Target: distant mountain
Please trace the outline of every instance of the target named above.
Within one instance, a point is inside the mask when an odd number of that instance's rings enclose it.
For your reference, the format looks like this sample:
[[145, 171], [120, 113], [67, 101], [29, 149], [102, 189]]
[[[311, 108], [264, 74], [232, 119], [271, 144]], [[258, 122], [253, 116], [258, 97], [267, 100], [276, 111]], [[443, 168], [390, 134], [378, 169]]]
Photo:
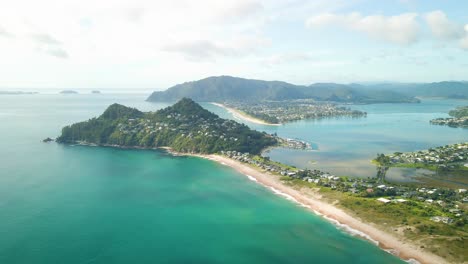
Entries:
[[215, 114], [203, 108], [192, 100], [184, 98], [172, 106], [153, 112], [142, 112], [136, 109], [117, 104], [110, 105], [101, 116], [89, 120], [64, 127], [61, 134], [56, 141], [60, 143], [79, 143], [126, 147], [152, 148], [159, 147], [169, 147], [179, 152], [202, 153], [214, 153], [222, 151], [231, 151], [248, 152], [254, 154], [260, 153], [264, 148], [278, 144], [277, 137], [253, 130], [243, 124], [221, 118]]
[[266, 81], [245, 79], [227, 76], [222, 76], [218, 77], [211, 77], [197, 81], [188, 82], [176, 85], [164, 91], [158, 91], [153, 93], [148, 99], [148, 101], [175, 101], [181, 98], [186, 97], [191, 98], [196, 101], [215, 101], [238, 100], [246, 100], [271, 99], [273, 100], [295, 98], [301, 95], [297, 90], [297, 86], [285, 82], [273, 81], [272, 82]]
[[383, 90], [389, 90], [410, 96], [429, 97], [438, 97], [460, 99], [468, 99], [468, 82], [456, 81], [443, 81], [445, 82], [421, 83], [390, 83], [380, 84], [364, 85], [360, 85], [360, 87], [365, 87], [370, 90], [380, 91]]
[[78, 94], [78, 92], [73, 90], [64, 90], [59, 93], [61, 94]]
[[34, 94], [38, 94], [38, 92], [32, 92], [16, 91], [0, 91], [0, 95], [17, 95]]
[[148, 97], [147, 101], [176, 101], [184, 97], [189, 97], [196, 101], [207, 102], [214, 101], [218, 102], [229, 101], [247, 101], [272, 100], [313, 99], [323, 101], [331, 101], [355, 103], [372, 103], [395, 102], [417, 102], [417, 100], [410, 96], [391, 91], [372, 91], [364, 87], [354, 87], [349, 85], [330, 83], [319, 83], [308, 86], [294, 85], [289, 83], [278, 81], [269, 81], [246, 79], [228, 76], [220, 76], [218, 77], [211, 77], [196, 81], [188, 82], [176, 85], [164, 91], [158, 91], [154, 92]]

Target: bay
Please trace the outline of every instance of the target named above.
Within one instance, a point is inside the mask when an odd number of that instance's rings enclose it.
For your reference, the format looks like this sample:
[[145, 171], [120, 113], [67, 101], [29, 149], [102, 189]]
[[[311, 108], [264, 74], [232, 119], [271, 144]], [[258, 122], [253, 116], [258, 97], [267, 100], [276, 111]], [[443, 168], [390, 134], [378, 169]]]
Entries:
[[168, 104], [152, 104], [144, 101], [146, 95], [30, 95], [0, 96], [0, 263], [272, 263], [350, 263], [400, 263], [401, 261], [368, 241], [349, 235], [322, 218], [291, 202], [275, 195], [270, 191], [229, 168], [210, 161], [191, 157], [175, 157], [161, 151], [126, 150], [96, 147], [72, 146], [40, 142], [44, 137], [57, 136], [63, 126], [99, 115], [110, 104], [116, 102], [147, 111], [156, 110]]
[[[280, 126], [268, 126], [255, 124], [243, 121], [251, 127], [255, 129], [277, 134], [283, 137], [300, 139], [311, 143], [314, 149], [313, 151], [306, 151], [278, 148], [270, 150], [266, 155], [275, 160], [302, 168], [321, 169], [337, 175], [367, 178], [376, 176], [376, 167], [370, 162], [379, 153], [391, 154], [395, 152], [410, 152], [424, 150], [429, 148], [468, 141], [468, 129], [434, 125], [429, 124], [430, 119], [442, 117], [448, 117], [448, 112], [456, 107], [468, 104], [467, 100], [423, 98], [419, 104], [390, 104], [348, 105], [353, 109], [364, 111], [368, 113], [367, 117], [361, 118], [334, 118], [314, 120], [304, 120], [290, 123]], [[433, 183], [445, 185], [456, 188], [466, 188], [468, 184], [468, 175], [452, 174], [435, 177], [432, 172], [417, 169], [391, 168], [387, 174], [387, 180], [395, 182], [415, 182], [429, 180]], [[225, 117], [236, 118], [223, 109], [207, 104], [206, 107]]]

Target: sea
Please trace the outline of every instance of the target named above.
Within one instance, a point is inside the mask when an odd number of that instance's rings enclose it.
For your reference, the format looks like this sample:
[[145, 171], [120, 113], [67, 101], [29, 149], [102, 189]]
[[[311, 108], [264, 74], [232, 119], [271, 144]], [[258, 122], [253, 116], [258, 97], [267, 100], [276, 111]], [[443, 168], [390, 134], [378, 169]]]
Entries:
[[[163, 151], [135, 150], [43, 143], [42, 138], [59, 136], [62, 127], [100, 115], [111, 103], [119, 103], [146, 111], [154, 111], [169, 105], [145, 102], [146, 94], [64, 94], [0, 95], [0, 263], [64, 263], [75, 264], [96, 263], [351, 263], [404, 263], [400, 259], [381, 249], [374, 243], [336, 225], [223, 165], [202, 158], [173, 156]], [[431, 127], [425, 122], [432, 117], [445, 116], [446, 110], [465, 102], [429, 100], [418, 105], [380, 105], [356, 106], [370, 113], [367, 118], [358, 120], [336, 119], [297, 122], [278, 127], [268, 127], [250, 124], [253, 128], [277, 133], [282, 136], [307, 140], [317, 146], [315, 151], [272, 150], [269, 154], [273, 158], [303, 166], [314, 160], [312, 165], [338, 171], [354, 160], [370, 159], [376, 152], [419, 149], [432, 145], [452, 143], [467, 139], [467, 131], [443, 127]], [[209, 104], [202, 105], [225, 118], [235, 118], [223, 109]], [[366, 171], [365, 166], [357, 162], [349, 171]]]

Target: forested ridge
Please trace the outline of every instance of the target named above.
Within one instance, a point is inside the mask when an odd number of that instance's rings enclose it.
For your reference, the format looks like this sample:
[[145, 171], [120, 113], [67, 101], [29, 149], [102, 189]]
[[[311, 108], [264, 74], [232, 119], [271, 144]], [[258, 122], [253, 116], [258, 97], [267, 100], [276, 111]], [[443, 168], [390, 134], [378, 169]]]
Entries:
[[86, 143], [102, 145], [111, 145], [127, 147], [143, 147], [147, 148], [164, 147], [169, 147], [176, 151], [182, 152], [205, 153], [214, 153], [224, 150], [247, 152], [254, 154], [259, 154], [263, 148], [277, 144], [277, 139], [271, 135], [253, 130], [243, 124], [230, 120], [223, 119], [205, 109], [190, 99], [184, 98], [172, 106], [153, 112], [142, 112], [136, 109], [117, 104], [110, 105], [101, 116], [89, 120], [64, 127], [61, 135], [57, 138], [57, 142], [64, 143]]

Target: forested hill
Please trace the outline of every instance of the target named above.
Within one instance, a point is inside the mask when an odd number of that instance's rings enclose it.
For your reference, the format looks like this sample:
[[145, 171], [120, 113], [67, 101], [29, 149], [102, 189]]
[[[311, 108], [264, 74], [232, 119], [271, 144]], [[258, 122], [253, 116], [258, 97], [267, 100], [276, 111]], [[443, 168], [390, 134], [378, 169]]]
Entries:
[[223, 119], [205, 109], [190, 99], [184, 98], [172, 106], [153, 112], [142, 112], [136, 109], [117, 104], [110, 105], [101, 116], [63, 128], [62, 133], [56, 140], [60, 143], [89, 143], [101, 145], [112, 145], [126, 147], [143, 147], [147, 148], [168, 147], [180, 152], [207, 153], [214, 153], [224, 150], [247, 152], [254, 154], [259, 154], [263, 148], [277, 144], [277, 140], [273, 136], [253, 130], [232, 120]]
[[449, 114], [451, 116], [455, 118], [463, 118], [468, 117], [468, 106], [460, 106], [455, 109], [450, 111]]
[[349, 85], [330, 83], [319, 83], [308, 86], [294, 85], [289, 83], [277, 81], [269, 81], [246, 79], [228, 76], [220, 76], [206, 78], [198, 81], [188, 82], [176, 85], [164, 91], [160, 91], [154, 92], [149, 96], [148, 101], [175, 101], [185, 97], [189, 97], [196, 101], [205, 102], [244, 101], [274, 100], [278, 101], [300, 99], [314, 99], [320, 101], [330, 101], [350, 103], [356, 103], [419, 102], [414, 97], [391, 91], [374, 91]]
[[409, 96], [424, 97], [437, 97], [459, 99], [468, 99], [468, 82], [454, 81], [442, 81], [444, 82], [422, 83], [390, 83], [363, 85], [350, 85], [357, 88], [357, 87], [375, 91], [392, 91]]

